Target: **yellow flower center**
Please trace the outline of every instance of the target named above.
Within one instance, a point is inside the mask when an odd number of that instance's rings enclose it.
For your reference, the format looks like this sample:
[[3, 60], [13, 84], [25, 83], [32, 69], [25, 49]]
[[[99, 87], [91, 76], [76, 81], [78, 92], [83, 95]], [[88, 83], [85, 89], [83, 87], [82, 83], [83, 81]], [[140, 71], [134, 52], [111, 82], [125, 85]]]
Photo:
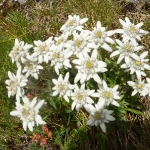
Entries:
[[130, 45], [126, 45], [125, 48], [127, 52], [129, 52], [131, 48], [131, 46]]
[[102, 32], [101, 31], [97, 31], [95, 34], [96, 37], [101, 37], [102, 36]]
[[61, 84], [59, 85], [58, 86], [59, 91], [63, 91], [64, 89], [64, 85]]
[[70, 20], [68, 24], [70, 25], [68, 26], [73, 26], [74, 25], [74, 21], [72, 20]]
[[62, 39], [60, 39], [57, 41], [59, 45], [60, 44], [62, 43]]
[[24, 117], [28, 117], [30, 115], [29, 108], [25, 108], [24, 110], [23, 108], [22, 114]]
[[94, 119], [97, 120], [99, 120], [101, 118], [99, 113], [97, 111], [94, 115]]
[[111, 94], [108, 92], [104, 92], [104, 97], [106, 98], [110, 98]]
[[45, 45], [44, 43], [43, 45], [39, 46], [39, 50], [41, 51], [45, 51], [46, 46]]
[[80, 46], [82, 42], [78, 40], [75, 42], [75, 45], [79, 47]]
[[53, 56], [53, 58], [57, 59], [58, 57], [59, 59], [59, 54], [58, 53], [54, 53]]
[[79, 93], [77, 96], [77, 98], [78, 100], [82, 100], [83, 99], [83, 95]]
[[141, 89], [142, 88], [142, 84], [137, 84], [137, 88]]
[[135, 61], [135, 63], [138, 67], [139, 66], [141, 65], [141, 61]]
[[136, 30], [137, 29], [133, 26], [132, 25], [129, 29], [130, 32], [135, 32]]
[[30, 70], [33, 70], [34, 69], [33, 65], [31, 65], [27, 68]]
[[93, 65], [91, 61], [87, 61], [86, 64], [86, 68], [90, 68], [89, 69], [93, 67]]

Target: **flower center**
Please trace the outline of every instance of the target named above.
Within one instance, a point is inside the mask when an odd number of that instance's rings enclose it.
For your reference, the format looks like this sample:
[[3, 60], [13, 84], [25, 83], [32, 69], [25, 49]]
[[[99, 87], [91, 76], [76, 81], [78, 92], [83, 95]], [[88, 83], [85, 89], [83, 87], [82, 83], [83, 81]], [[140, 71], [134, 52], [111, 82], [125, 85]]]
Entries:
[[136, 84], [137, 88], [141, 89], [142, 88], [142, 84], [137, 84], [137, 86]]
[[108, 97], [109, 99], [111, 95], [110, 92], [104, 92], [104, 97], [108, 99]]
[[16, 91], [18, 84], [18, 79], [16, 77], [11, 83], [10, 88], [11, 86], [11, 89]]
[[90, 61], [86, 61], [85, 66], [86, 64], [86, 68], [91, 69], [89, 68], [93, 68], [93, 63]]
[[141, 65], [141, 61], [135, 61], [135, 65], [140, 66]]
[[30, 115], [29, 108], [24, 108], [22, 112], [22, 116], [27, 117]]
[[61, 44], [63, 40], [61, 39], [60, 39], [56, 42], [59, 44]]
[[55, 52], [54, 54], [53, 52], [53, 58], [55, 59], [59, 58], [59, 54]]
[[75, 44], [77, 47], [81, 46], [82, 42], [79, 40], [78, 39], [75, 43]]
[[59, 84], [58, 87], [59, 91], [63, 91], [64, 89], [64, 85], [63, 84]]
[[136, 32], [136, 28], [134, 26], [130, 26], [132, 27], [129, 27], [129, 32], [133, 32], [131, 33]]
[[130, 45], [126, 45], [125, 48], [126, 51], [129, 52], [131, 48], [131, 46]]
[[31, 65], [27, 68], [30, 70], [33, 70], [34, 69], [33, 65]]
[[74, 24], [74, 20], [70, 20], [68, 24], [70, 25], [68, 26], [73, 26]]
[[97, 31], [95, 34], [96, 37], [101, 37], [102, 36], [102, 32], [101, 31]]
[[94, 115], [94, 119], [96, 120], [100, 120], [101, 116], [100, 117], [100, 113], [96, 112]]
[[77, 96], [78, 101], [79, 100], [82, 100], [83, 98], [83, 96], [80, 92]]

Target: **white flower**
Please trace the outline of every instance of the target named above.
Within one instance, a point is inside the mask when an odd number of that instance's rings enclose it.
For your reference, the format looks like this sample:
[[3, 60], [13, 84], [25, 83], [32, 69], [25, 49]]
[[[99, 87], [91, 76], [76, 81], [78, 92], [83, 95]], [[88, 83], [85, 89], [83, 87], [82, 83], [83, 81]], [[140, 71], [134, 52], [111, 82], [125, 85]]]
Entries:
[[26, 74], [24, 75], [27, 77], [31, 76], [30, 75], [36, 79], [38, 79], [39, 70], [43, 69], [43, 67], [36, 62], [30, 62], [26, 63], [24, 68], [23, 68], [22, 72]]
[[5, 81], [5, 83], [9, 86], [5, 87], [8, 89], [8, 97], [16, 95], [17, 102], [18, 101], [20, 101], [20, 97], [22, 97], [24, 93], [23, 87], [24, 87], [26, 86], [28, 81], [26, 77], [21, 74], [21, 67], [19, 67], [17, 71], [17, 74], [16, 75], [9, 71], [8, 70], [8, 75], [10, 79]]
[[22, 97], [24, 103], [23, 106], [20, 102], [16, 102], [16, 110], [10, 112], [10, 115], [19, 117], [23, 122], [23, 128], [26, 132], [28, 126], [30, 131], [33, 131], [33, 128], [36, 122], [37, 126], [39, 124], [46, 124], [46, 123], [41, 117], [38, 113], [39, 113], [39, 109], [41, 108], [44, 103], [44, 100], [42, 100], [37, 103], [37, 98], [34, 98], [31, 103], [27, 97]]
[[110, 56], [111, 57], [113, 57], [119, 54], [121, 55], [119, 57], [117, 63], [118, 64], [123, 60], [121, 59], [125, 59], [126, 64], [128, 64], [129, 60], [134, 52], [140, 51], [143, 47], [144, 46], [138, 46], [138, 43], [135, 41], [127, 41], [122, 43], [120, 40], [116, 39], [116, 41], [119, 46], [115, 46], [117, 47], [117, 50], [113, 52]]
[[68, 95], [69, 97], [71, 95], [71, 91], [74, 87], [74, 86], [70, 84], [68, 80], [69, 78], [69, 73], [70, 72], [66, 73], [65, 78], [64, 76], [64, 80], [61, 74], [59, 76], [58, 80], [54, 79], [52, 79], [52, 83], [53, 82], [55, 86], [52, 88], [54, 91], [52, 94], [52, 96], [55, 96], [59, 94], [59, 97], [63, 97], [68, 103], [69, 101]]
[[67, 70], [67, 68], [71, 68], [70, 60], [69, 59], [72, 54], [72, 52], [67, 49], [64, 50], [63, 45], [59, 45], [57, 46], [55, 45], [51, 47], [51, 52], [49, 58], [51, 62], [51, 66], [54, 66], [55, 71], [57, 74], [58, 76], [59, 74], [59, 69], [63, 68], [64, 66]]
[[139, 96], [146, 96], [148, 94], [148, 90], [145, 83], [144, 84], [145, 80], [142, 81], [141, 79], [137, 80], [136, 82], [130, 81], [126, 82], [130, 85], [128, 86], [131, 86], [134, 90], [131, 95], [132, 96], [133, 96], [138, 93], [141, 95]]
[[91, 126], [95, 125], [96, 126], [100, 125], [101, 128], [103, 132], [106, 132], [106, 128], [105, 123], [108, 123], [109, 121], [113, 121], [116, 119], [112, 116], [110, 115], [114, 112], [112, 110], [108, 110], [104, 108], [105, 103], [102, 100], [100, 103], [99, 101], [96, 105], [95, 103], [95, 108], [94, 106], [90, 104], [86, 104], [85, 107], [86, 111], [90, 114], [89, 116], [89, 120], [87, 121], [87, 125], [91, 125]]
[[33, 47], [32, 45], [26, 43], [26, 45], [22, 40], [20, 43], [18, 39], [15, 39], [15, 44], [10, 53], [9, 54], [10, 58], [11, 56], [12, 62], [12, 63], [16, 62], [18, 68], [20, 65], [20, 64], [25, 62], [26, 61], [26, 57], [29, 53], [28, 54], [29, 49]]
[[68, 18], [67, 22], [60, 28], [60, 31], [63, 31], [63, 33], [68, 33], [70, 35], [74, 32], [72, 31], [77, 31], [75, 30], [80, 31], [81, 31], [83, 27], [82, 25], [89, 20], [88, 19], [88, 18], [79, 19], [81, 18], [77, 15], [72, 16], [70, 15], [69, 15]]
[[37, 57], [39, 63], [45, 62], [48, 63], [49, 59], [50, 52], [50, 48], [53, 44], [55, 42], [51, 39], [54, 37], [49, 37], [47, 40], [42, 42], [41, 40], [35, 41], [34, 40], [34, 45], [35, 43], [36, 47], [34, 47], [34, 54], [33, 52], [32, 57]]
[[140, 79], [142, 75], [145, 76], [146, 76], [145, 71], [144, 73], [144, 69], [150, 70], [150, 66], [147, 64], [145, 63], [149, 61], [149, 59], [143, 59], [148, 55], [148, 51], [146, 51], [144, 52], [139, 56], [134, 53], [133, 55], [132, 53], [132, 58], [134, 59], [130, 59], [129, 63], [127, 64], [125, 64], [121, 65], [121, 68], [129, 68], [130, 72], [130, 74], [133, 74], [135, 72], [138, 79]]
[[119, 19], [120, 22], [123, 27], [123, 29], [118, 29], [117, 28], [116, 33], [120, 33], [124, 35], [121, 36], [123, 37], [123, 41], [134, 40], [136, 39], [141, 40], [141, 36], [146, 35], [144, 34], [148, 34], [148, 32], [141, 29], [140, 29], [143, 24], [143, 22], [141, 22], [136, 25], [135, 25], [132, 23], [130, 21], [128, 17], [125, 17], [125, 21], [124, 21], [121, 19]]
[[110, 52], [112, 51], [112, 48], [106, 43], [114, 44], [114, 41], [108, 36], [111, 36], [116, 33], [112, 30], [113, 31], [105, 31], [105, 27], [103, 27], [102, 28], [101, 23], [102, 22], [98, 21], [96, 27], [94, 27], [94, 30], [92, 32], [92, 40], [97, 46], [97, 48], [101, 47]]
[[68, 38], [68, 34], [63, 34], [65, 33], [62, 34], [58, 37], [54, 37], [55, 41], [55, 44], [58, 45], [60, 44], [65, 45], [67, 42]]
[[107, 107], [110, 103], [111, 104], [116, 106], [120, 106], [118, 102], [114, 100], [119, 100], [120, 98], [118, 90], [117, 92], [118, 86], [119, 85], [114, 86], [113, 88], [109, 88], [107, 85], [107, 84], [103, 79], [102, 85], [99, 84], [99, 86], [98, 84], [99, 88], [98, 93], [93, 94], [93, 97], [98, 97], [99, 99], [99, 101], [104, 101]]
[[101, 80], [98, 74], [97, 73], [101, 72], [105, 72], [108, 70], [105, 68], [107, 65], [106, 63], [102, 61], [98, 61], [97, 58], [97, 51], [96, 49], [92, 51], [91, 57], [87, 54], [82, 57], [79, 58], [81, 59], [75, 59], [74, 58], [73, 63], [78, 65], [76, 67], [78, 70], [78, 72], [74, 80], [74, 83], [77, 83], [80, 79], [80, 82], [81, 84], [85, 82], [85, 81], [91, 79], [89, 78], [93, 78], [97, 83], [101, 84]]
[[93, 95], [95, 90], [85, 90], [85, 84], [82, 84], [80, 88], [76, 85], [78, 84], [75, 84], [75, 86], [74, 90], [71, 94], [71, 99], [73, 100], [72, 107], [72, 111], [76, 106], [76, 110], [79, 111], [79, 109], [83, 107], [83, 106], [88, 103], [90, 104], [95, 102], [89, 97], [92, 96], [92, 93]]
[[150, 78], [146, 78], [147, 84], [146, 82], [145, 86], [147, 89], [148, 94], [147, 92], [147, 94], [150, 98]]
[[80, 34], [76, 32], [73, 32], [73, 40], [69, 46], [70, 46], [70, 49], [73, 53], [75, 55], [78, 57], [84, 54], [85, 53], [87, 53], [91, 51], [91, 49], [97, 48], [95, 47], [97, 46], [93, 43], [89, 41], [91, 39], [90, 32], [91, 31], [83, 30], [80, 32]]
[[[22, 5], [28, 1], [26, 0], [14, 0], [17, 1]], [[8, 0], [11, 2], [13, 2], [13, 0]]]

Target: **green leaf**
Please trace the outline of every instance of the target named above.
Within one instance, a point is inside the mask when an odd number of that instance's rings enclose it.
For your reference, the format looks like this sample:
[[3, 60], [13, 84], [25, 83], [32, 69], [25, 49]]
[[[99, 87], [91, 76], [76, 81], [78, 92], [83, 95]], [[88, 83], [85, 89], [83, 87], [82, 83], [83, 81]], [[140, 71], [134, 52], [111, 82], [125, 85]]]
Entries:
[[126, 108], [125, 110], [138, 115], [142, 115], [143, 113], [141, 111], [130, 108]]

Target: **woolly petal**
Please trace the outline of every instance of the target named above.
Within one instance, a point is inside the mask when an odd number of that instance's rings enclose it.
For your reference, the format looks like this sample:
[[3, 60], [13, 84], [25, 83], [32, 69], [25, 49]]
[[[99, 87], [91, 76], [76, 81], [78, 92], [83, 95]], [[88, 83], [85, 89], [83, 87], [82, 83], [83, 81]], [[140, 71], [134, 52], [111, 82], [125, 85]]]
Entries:
[[23, 122], [23, 128], [26, 132], [28, 124], [27, 122]]
[[75, 78], [74, 81], [74, 83], [76, 83], [81, 79], [82, 75], [82, 74], [78, 72], [78, 73]]
[[100, 123], [100, 126], [103, 132], [106, 133], [106, 127], [104, 123]]
[[15, 111], [11, 111], [10, 114], [12, 116], [19, 116], [20, 112], [21, 111], [16, 110]]
[[39, 110], [42, 106], [44, 104], [44, 100], [40, 100], [42, 101], [38, 101], [40, 102], [36, 105], [35, 110]]

